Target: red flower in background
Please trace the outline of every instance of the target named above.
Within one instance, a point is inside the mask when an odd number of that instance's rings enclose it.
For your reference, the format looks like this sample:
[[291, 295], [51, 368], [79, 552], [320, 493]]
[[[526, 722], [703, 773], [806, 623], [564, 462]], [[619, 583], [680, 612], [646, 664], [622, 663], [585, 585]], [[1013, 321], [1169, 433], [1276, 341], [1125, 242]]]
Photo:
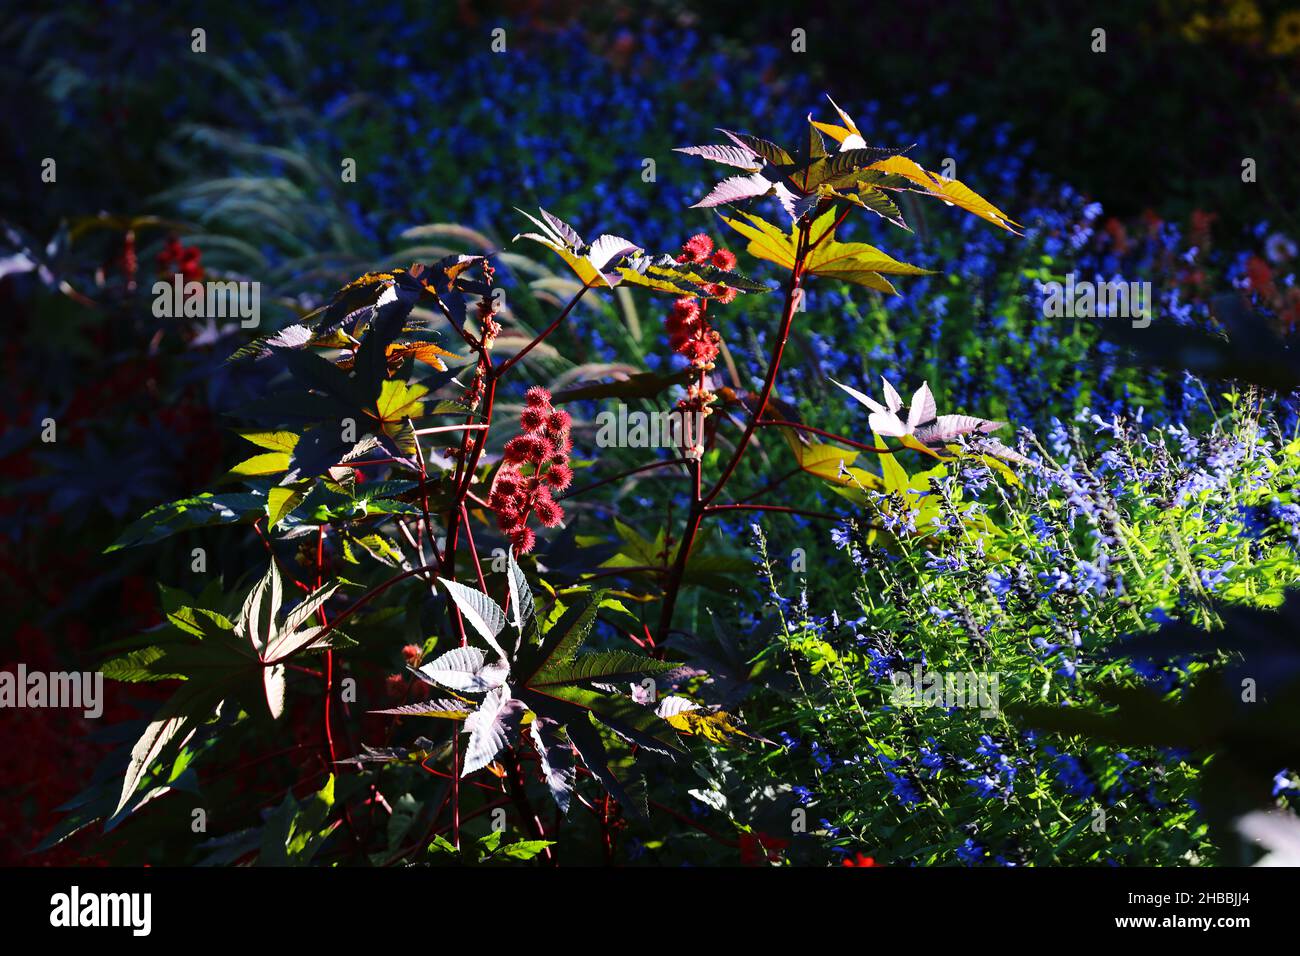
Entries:
[[742, 834], [739, 841], [741, 862], [747, 866], [756, 866], [781, 860], [780, 852], [790, 847], [790, 841], [776, 837], [761, 831], [755, 831]]
[[201, 252], [197, 247], [183, 246], [175, 235], [169, 237], [163, 249], [157, 256], [157, 261], [160, 272], [169, 276], [178, 272], [183, 276], [183, 282], [202, 281], [205, 273], [200, 261]]

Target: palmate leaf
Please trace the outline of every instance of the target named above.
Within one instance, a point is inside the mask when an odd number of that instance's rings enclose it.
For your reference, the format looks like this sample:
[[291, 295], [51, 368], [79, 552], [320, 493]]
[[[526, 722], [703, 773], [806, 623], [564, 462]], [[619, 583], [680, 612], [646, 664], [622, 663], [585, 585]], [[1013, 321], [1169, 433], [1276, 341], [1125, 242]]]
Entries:
[[948, 178], [924, 169], [912, 160], [904, 156], [893, 156], [873, 164], [870, 168], [901, 175], [921, 187], [920, 192], [938, 197], [945, 202], [958, 207], [1019, 236], [1017, 228], [1020, 224], [1009, 218], [1006, 214], [958, 180]]
[[[358, 286], [375, 300], [352, 320], [355, 333], [363, 337], [350, 358], [338, 365], [313, 352], [271, 347], [301, 390], [275, 396], [251, 404], [242, 411], [249, 416], [270, 419], [273, 423], [310, 425], [291, 446], [272, 449], [290, 455], [283, 485], [318, 476], [381, 442], [397, 458], [414, 456], [417, 444], [406, 420], [422, 415], [422, 399], [430, 387], [389, 378], [390, 372], [408, 356], [433, 360], [450, 377], [438, 354], [450, 354], [429, 343], [396, 343], [418, 298], [430, 288], [425, 283], [426, 275], [443, 276], [439, 289], [453, 283], [446, 279], [455, 269], [420, 270], [420, 279], [406, 272], [380, 274], [372, 283], [365, 276]], [[267, 473], [281, 462], [263, 458], [244, 465]], [[346, 347], [356, 340], [345, 338], [331, 345]]]
[[647, 815], [632, 799], [622, 783], [609, 766], [610, 759], [594, 720], [580, 712], [576, 718], [569, 713], [564, 720], [564, 727], [571, 742], [582, 762], [597, 778], [611, 797], [635, 815], [643, 818]]
[[453, 691], [475, 693], [486, 693], [504, 684], [509, 674], [509, 666], [503, 661], [488, 662], [483, 652], [478, 648], [467, 646], [452, 649], [419, 669], [419, 673], [432, 682]]
[[108, 660], [99, 669], [106, 679], [132, 683], [179, 679], [185, 679], [185, 673], [169, 664], [167, 649], [152, 645], [131, 651]]
[[506, 614], [488, 595], [450, 580], [439, 577], [440, 582], [446, 588], [463, 617], [497, 654], [500, 661], [508, 661], [510, 656], [498, 641], [498, 637], [506, 626]]
[[278, 719], [283, 713], [286, 689], [284, 661], [299, 652], [315, 645], [323, 627], [302, 627], [336, 591], [338, 584], [329, 584], [310, 593], [280, 621], [279, 617], [283, 602], [283, 589], [277, 564], [272, 560], [267, 572], [250, 591], [244, 600], [238, 620], [234, 627], [234, 635], [250, 647], [261, 667], [261, 677], [264, 696], [272, 719]]
[[596, 619], [603, 593], [599, 591], [597, 596], [585, 595], [585, 600], [566, 608], [561, 617], [547, 629], [541, 644], [536, 647], [520, 646], [513, 670], [518, 685], [526, 687], [534, 675], [550, 664], [557, 665], [567, 663], [573, 659], [589, 635]]
[[728, 177], [717, 183], [705, 197], [693, 204], [690, 208], [709, 208], [725, 204], [734, 203], [765, 195], [772, 191], [773, 184], [761, 175], [756, 173], [745, 177]]
[[523, 645], [537, 643], [540, 639], [540, 632], [537, 623], [535, 601], [526, 578], [515, 557], [514, 548], [507, 551], [507, 571], [510, 600], [510, 619], [520, 639], [514, 650]]
[[857, 193], [841, 191], [823, 184], [819, 189], [817, 195], [826, 198], [841, 200], [868, 210], [899, 227], [911, 231], [896, 203], [881, 189], [869, 186], [861, 187]]
[[530, 724], [531, 737], [538, 757], [543, 776], [561, 813], [567, 814], [576, 778], [576, 769], [573, 746], [561, 726], [554, 719], [538, 716]]
[[198, 495], [155, 507], [125, 529], [114, 543], [105, 549], [105, 553], [162, 540], [172, 535], [197, 528], [223, 524], [250, 523], [265, 512], [266, 496], [253, 492], [214, 495], [206, 492]]
[[724, 710], [706, 710], [694, 701], [678, 696], [666, 696], [659, 701], [655, 712], [678, 732], [688, 735], [699, 736], [713, 743], [730, 744], [740, 737], [771, 744], [769, 740], [751, 734], [737, 723], [733, 717]]
[[396, 707], [369, 711], [369, 713], [398, 716], [419, 717], [433, 717], [456, 720], [464, 720], [475, 710], [472, 702], [450, 698], [441, 698], [414, 702]]
[[[566, 808], [573, 783], [572, 749], [617, 800], [629, 799], [628, 792], [608, 767], [608, 757], [592, 720], [638, 746], [667, 755], [683, 751], [673, 728], [650, 709], [623, 695], [606, 692], [607, 687], [678, 669], [679, 665], [620, 650], [580, 655], [607, 592], [581, 594], [579, 601], [565, 607], [543, 627], [522, 571], [512, 553], [508, 562], [511, 630], [518, 637], [502, 641], [508, 616], [488, 595], [452, 581], [442, 580], [467, 623], [501, 655], [492, 663], [480, 648], [469, 646], [452, 649], [414, 672], [424, 680], [457, 693], [485, 695], [466, 719], [465, 731], [470, 734], [464, 773], [471, 773], [491, 763], [502, 748], [516, 740], [527, 711], [532, 713], [534, 744], [538, 749], [543, 776], [560, 808]], [[380, 711], [394, 716], [436, 716], [458, 718], [470, 706], [455, 700], [439, 700]]]
[[[894, 259], [875, 247], [865, 243], [840, 243], [827, 234], [805, 259], [805, 270], [807, 274], [856, 283], [890, 294], [898, 294], [893, 287], [882, 275], [925, 275], [933, 272]], [[755, 215], [742, 213], [748, 223], [722, 216], [723, 221], [750, 240], [746, 250], [753, 256], [771, 261], [792, 270], [797, 260], [798, 233], [794, 228], [788, 233]], [[833, 227], [834, 214], [832, 210], [817, 219], [811, 227], [811, 235], [817, 240]]]
[[645, 677], [674, 670], [678, 665], [672, 662], [657, 660], [630, 652], [619, 650], [580, 655], [568, 661], [551, 660], [530, 678], [527, 686], [538, 691], [560, 685], [578, 685], [599, 681], [605, 683], [617, 683], [636, 682]]
[[133, 747], [117, 803], [110, 816], [115, 817], [131, 802], [153, 765], [178, 752], [196, 732], [200, 724], [211, 716], [225, 693], [224, 685], [205, 686], [189, 679], [156, 712]]
[[515, 235], [514, 240], [526, 238], [548, 247], [564, 260], [586, 287], [604, 286], [611, 288], [623, 281], [614, 264], [619, 260], [644, 251], [631, 241], [612, 235], [601, 235], [587, 247], [572, 227], [541, 209], [544, 222], [517, 208], [542, 231]]
[[280, 486], [269, 490], [266, 503], [266, 511], [268, 518], [268, 528], [274, 528], [305, 499], [305, 490]]
[[512, 698], [508, 685], [503, 685], [487, 693], [480, 707], [465, 720], [463, 731], [471, 735], [466, 747], [462, 777], [481, 769], [493, 761], [498, 753], [517, 737], [524, 710], [523, 702]]
[[898, 154], [881, 157], [874, 157], [851, 117], [828, 97], [843, 125], [812, 122], [815, 127], [831, 136], [840, 143], [840, 156], [847, 156], [849, 166], [865, 165], [870, 169], [898, 175], [920, 187], [918, 191], [935, 196], [950, 204], [961, 208], [1004, 229], [1016, 233], [1015, 227], [1020, 225], [961, 182], [928, 171], [906, 157]]
[[[836, 492], [860, 504], [865, 504], [866, 498], [863, 490], [878, 490], [883, 486], [880, 477], [854, 464], [862, 452], [826, 443], [820, 443], [809, 440], [804, 433], [792, 428], [779, 428], [778, 430], [790, 448], [801, 470], [833, 485]], [[768, 416], [775, 419], [780, 418], [779, 412], [769, 409]]]
[[272, 559], [267, 571], [246, 596], [237, 623], [237, 633], [250, 641], [254, 652], [260, 655], [276, 633], [276, 616], [283, 600], [283, 591], [277, 563]]
[[789, 167], [794, 165], [794, 158], [781, 147], [769, 141], [746, 134], [735, 133], [721, 128], [720, 131], [737, 145], [761, 157], [767, 162], [779, 167]]
[[[733, 288], [742, 293], [770, 291], [767, 286], [735, 271], [728, 271], [706, 263], [679, 263], [673, 257], [665, 255], [657, 257], [641, 257], [631, 260], [630, 265], [620, 270], [627, 278], [629, 272], [668, 279], [676, 283], [685, 285], [688, 290], [687, 294], [697, 294], [705, 284], [718, 284]], [[637, 284], [635, 279], [629, 279], [633, 284]]]
[[687, 155], [698, 156], [720, 164], [733, 166], [754, 173], [762, 168], [764, 161], [757, 153], [745, 146], [739, 145], [704, 145], [678, 148], [672, 150]]
[[651, 710], [622, 695], [596, 691], [570, 684], [553, 684], [537, 690], [530, 687], [518, 695], [534, 710], [540, 701], [545, 700], [552, 706], [567, 707], [570, 718], [564, 721], [566, 727], [584, 711], [593, 719], [628, 741], [653, 752], [670, 757], [677, 753], [685, 753], [673, 728]]

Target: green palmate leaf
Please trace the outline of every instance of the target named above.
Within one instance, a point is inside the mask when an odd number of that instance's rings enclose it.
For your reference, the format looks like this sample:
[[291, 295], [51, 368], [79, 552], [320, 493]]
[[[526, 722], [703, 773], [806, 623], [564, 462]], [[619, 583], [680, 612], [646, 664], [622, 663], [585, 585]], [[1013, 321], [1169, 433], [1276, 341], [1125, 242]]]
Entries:
[[588, 683], [594, 681], [609, 683], [636, 682], [647, 676], [676, 669], [678, 665], [672, 662], [658, 660], [626, 651], [610, 651], [581, 655], [569, 661], [551, 660], [529, 680], [528, 687], [535, 689], [544, 689], [555, 685]]
[[182, 671], [168, 665], [168, 653], [166, 648], [154, 645], [138, 649], [108, 660], [99, 669], [107, 679], [125, 682], [146, 682], [175, 679], [184, 679], [187, 675]]
[[271, 475], [288, 471], [291, 453], [285, 452], [268, 452], [250, 457], [232, 467], [225, 478], [232, 479]]
[[518, 661], [515, 669], [522, 684], [527, 685], [533, 676], [549, 664], [559, 665], [571, 661], [588, 637], [596, 619], [600, 602], [607, 593], [602, 591], [595, 595], [584, 595], [582, 601], [566, 609], [563, 615], [547, 631], [540, 646], [535, 648], [521, 647]]
[[342, 541], [344, 559], [355, 564], [359, 561], [353, 550], [353, 545], [359, 547], [378, 561], [390, 567], [396, 567], [402, 560], [402, 554], [395, 542], [378, 532], [358, 537], [345, 537]]
[[240, 436], [255, 445], [273, 452], [291, 453], [299, 440], [299, 435], [293, 431], [239, 431]]
[[218, 612], [208, 609], [182, 606], [166, 612], [168, 620], [183, 631], [199, 638], [219, 638], [234, 631], [235, 624]]
[[586, 711], [590, 716], [630, 742], [659, 754], [668, 756], [685, 752], [673, 728], [651, 710], [626, 697], [587, 689], [569, 684], [554, 684], [535, 690], [530, 687], [519, 694], [531, 708], [542, 699], [550, 700], [552, 706], [559, 705], [570, 708], [565, 723], [572, 739], [573, 716], [580, 711]]
[[539, 840], [521, 840], [504, 846], [498, 849], [494, 855], [519, 860], [530, 860], [535, 858], [547, 848], [555, 845], [555, 841]]
[[258, 864], [264, 866], [303, 866], [308, 865], [335, 827], [326, 824], [335, 806], [335, 778], [332, 773], [321, 790], [301, 804], [290, 793], [267, 820], [262, 832]]
[[[805, 271], [809, 274], [861, 284], [889, 294], [897, 294], [892, 285], [883, 278], [883, 274], [908, 275], [925, 275], [933, 272], [894, 259], [875, 247], [865, 243], [842, 243], [833, 239], [833, 211], [821, 215], [812, 225], [810, 233], [814, 240], [821, 240], [805, 259]], [[749, 239], [748, 252], [756, 257], [766, 259], [792, 270], [797, 260], [796, 249], [798, 242], [797, 227], [788, 233], [755, 215], [741, 213], [749, 222], [723, 217], [723, 221]]]
[[175, 534], [197, 528], [225, 524], [250, 523], [265, 512], [266, 496], [255, 493], [210, 494], [204, 493], [153, 508], [123, 531], [116, 541], [106, 549], [106, 553], [130, 547], [157, 542]]
[[268, 528], [274, 528], [304, 500], [305, 492], [298, 488], [279, 486], [269, 490], [266, 502], [266, 511], [268, 518]]
[[735, 142], [739, 144], [776, 166], [791, 166], [795, 163], [793, 157], [781, 147], [767, 140], [746, 134], [735, 133], [725, 130], [719, 130]]
[[199, 725], [211, 715], [225, 693], [218, 687], [202, 687], [188, 680], [155, 714], [132, 749], [119, 797], [111, 815], [115, 818], [130, 802], [154, 765], [180, 750], [197, 730]]

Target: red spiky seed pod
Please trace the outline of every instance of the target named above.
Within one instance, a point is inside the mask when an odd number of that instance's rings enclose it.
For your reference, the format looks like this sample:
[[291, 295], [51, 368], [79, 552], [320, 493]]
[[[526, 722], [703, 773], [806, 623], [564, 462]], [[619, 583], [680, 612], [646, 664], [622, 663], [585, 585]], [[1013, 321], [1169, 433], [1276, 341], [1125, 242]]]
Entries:
[[526, 434], [514, 437], [507, 442], [503, 449], [503, 460], [510, 465], [518, 465], [530, 461], [534, 458], [536, 443], [534, 436]]
[[555, 464], [553, 463], [546, 472], [544, 479], [549, 487], [556, 491], [562, 491], [569, 487], [573, 479], [573, 470], [566, 464], [561, 463]]
[[730, 271], [735, 268], [737, 261], [735, 255], [728, 250], [719, 248], [715, 250], [710, 260], [714, 266], [725, 271]]
[[510, 536], [517, 554], [525, 554], [531, 552], [535, 546], [536, 542], [536, 535], [531, 528], [523, 527]]
[[534, 511], [542, 525], [548, 528], [553, 528], [559, 525], [563, 519], [563, 512], [560, 506], [548, 495], [543, 498], [540, 493], [534, 504]]
[[546, 414], [540, 406], [525, 406], [520, 415], [520, 425], [523, 430], [529, 432], [535, 431], [541, 428], [545, 424], [546, 418]]
[[713, 241], [705, 234], [701, 233], [693, 236], [683, 244], [683, 255], [686, 261], [699, 263], [706, 261], [713, 249]]

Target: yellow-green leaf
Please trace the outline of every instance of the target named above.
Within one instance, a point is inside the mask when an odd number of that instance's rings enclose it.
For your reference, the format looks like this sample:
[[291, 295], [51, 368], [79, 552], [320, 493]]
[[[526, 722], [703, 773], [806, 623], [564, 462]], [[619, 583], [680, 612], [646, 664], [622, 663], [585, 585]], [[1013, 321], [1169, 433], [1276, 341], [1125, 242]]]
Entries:
[[255, 445], [272, 451], [289, 453], [294, 450], [299, 439], [299, 435], [289, 431], [268, 431], [260, 432], [240, 431], [240, 436]]
[[[810, 234], [817, 245], [805, 259], [805, 273], [860, 284], [888, 294], [897, 294], [896, 289], [881, 275], [924, 275], [933, 272], [897, 260], [870, 244], [857, 242], [841, 243], [826, 233], [833, 228], [834, 210], [821, 215], [812, 225]], [[741, 212], [750, 224], [723, 216], [723, 221], [750, 240], [746, 250], [753, 256], [771, 261], [792, 270], [795, 264], [798, 239], [797, 225], [788, 233], [757, 216]]]
[[276, 487], [271, 489], [268, 494], [268, 508], [269, 528], [273, 528], [299, 504], [304, 500], [304, 492], [288, 487]]
[[231, 468], [228, 474], [231, 477], [246, 477], [272, 475], [287, 471], [291, 455], [287, 452], [268, 452], [247, 458]]
[[924, 191], [1013, 233], [1020, 224], [1010, 219], [1006, 214], [959, 181], [927, 171], [914, 161], [901, 155], [889, 157], [867, 167], [898, 174], [919, 185]]

